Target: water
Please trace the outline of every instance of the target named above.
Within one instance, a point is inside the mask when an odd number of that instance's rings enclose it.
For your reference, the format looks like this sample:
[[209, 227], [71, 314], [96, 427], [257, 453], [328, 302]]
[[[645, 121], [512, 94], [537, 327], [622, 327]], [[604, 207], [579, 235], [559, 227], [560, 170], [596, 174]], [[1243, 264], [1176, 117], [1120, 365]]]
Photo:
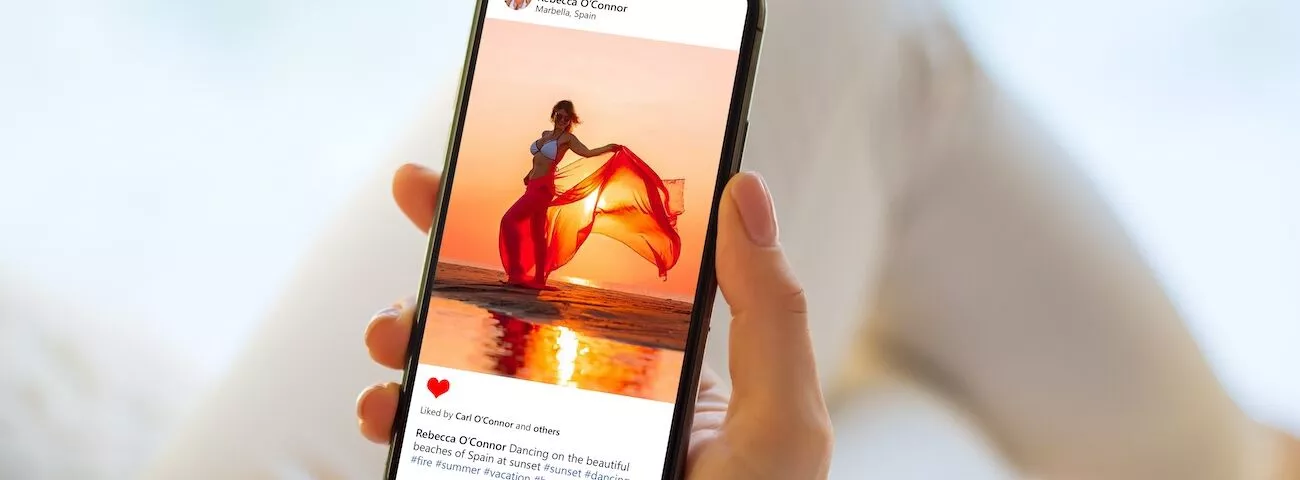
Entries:
[[539, 293], [501, 285], [501, 272], [443, 263], [438, 266], [420, 358], [421, 363], [510, 377], [562, 386], [669, 402], [675, 400], [692, 308], [688, 303], [570, 284], [556, 285], [560, 290]]

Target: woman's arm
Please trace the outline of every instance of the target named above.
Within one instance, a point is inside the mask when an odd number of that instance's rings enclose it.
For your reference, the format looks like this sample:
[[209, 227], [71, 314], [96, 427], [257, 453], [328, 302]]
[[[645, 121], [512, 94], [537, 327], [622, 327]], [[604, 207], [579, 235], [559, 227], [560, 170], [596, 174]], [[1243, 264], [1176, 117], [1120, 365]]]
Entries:
[[592, 157], [602, 155], [611, 151], [616, 147], [616, 144], [610, 144], [594, 149], [590, 149], [583, 144], [576, 136], [570, 134], [568, 141], [569, 149], [574, 152], [583, 157]]

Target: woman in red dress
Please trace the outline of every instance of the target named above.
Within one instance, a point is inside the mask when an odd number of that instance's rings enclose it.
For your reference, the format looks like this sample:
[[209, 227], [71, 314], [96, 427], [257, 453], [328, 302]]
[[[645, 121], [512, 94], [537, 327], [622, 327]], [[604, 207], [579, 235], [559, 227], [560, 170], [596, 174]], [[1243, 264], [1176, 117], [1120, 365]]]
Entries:
[[[552, 289], [545, 284], [550, 274], [569, 261], [592, 233], [608, 236], [623, 243], [657, 266], [661, 277], [675, 264], [680, 252], [680, 239], [675, 227], [678, 212], [670, 210], [669, 190], [654, 171], [625, 147], [613, 143], [590, 150], [571, 131], [579, 121], [572, 102], [564, 99], [552, 107], [551, 118], [554, 128], [543, 132], [538, 140], [531, 144], [532, 168], [524, 178], [525, 192], [505, 213], [501, 221], [499, 248], [503, 267], [510, 285], [534, 289]], [[557, 180], [571, 175], [557, 174], [557, 166], [569, 150], [587, 159], [613, 153], [605, 162], [561, 192], [557, 188]]]

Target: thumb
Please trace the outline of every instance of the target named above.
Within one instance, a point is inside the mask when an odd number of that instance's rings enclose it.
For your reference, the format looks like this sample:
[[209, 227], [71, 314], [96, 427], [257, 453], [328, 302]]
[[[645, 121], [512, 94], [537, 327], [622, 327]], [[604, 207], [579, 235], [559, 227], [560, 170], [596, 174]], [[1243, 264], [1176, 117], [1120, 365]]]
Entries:
[[778, 229], [772, 202], [765, 184], [757, 174], [745, 173], [735, 177], [727, 186], [719, 211], [716, 267], [720, 288], [733, 314], [730, 330], [730, 370], [733, 384], [732, 415], [766, 417], [769, 428], [776, 422], [790, 421], [795, 428], [820, 427], [826, 420], [827, 414], [818, 379], [808, 327], [806, 301], [803, 289], [791, 271], [778, 241]]
[[428, 232], [436, 216], [441, 177], [439, 173], [417, 164], [406, 164], [399, 168], [394, 176], [392, 190], [394, 198], [400, 210], [423, 232]]

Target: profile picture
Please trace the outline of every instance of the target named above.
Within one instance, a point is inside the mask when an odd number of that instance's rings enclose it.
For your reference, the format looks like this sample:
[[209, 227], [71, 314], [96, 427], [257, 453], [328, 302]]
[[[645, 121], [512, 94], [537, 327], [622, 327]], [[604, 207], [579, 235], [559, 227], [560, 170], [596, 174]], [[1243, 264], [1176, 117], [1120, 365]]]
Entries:
[[505, 0], [505, 3], [511, 8], [515, 10], [519, 10], [527, 7], [531, 0]]
[[[736, 52], [508, 21], [486, 20], [444, 225], [420, 357], [420, 363], [668, 403], [675, 400], [703, 254], [715, 180], [725, 132], [736, 59]], [[565, 45], [571, 58], [581, 58], [581, 65], [556, 65], [554, 55], [519, 55], [519, 45]], [[614, 73], [593, 75], [591, 68]]]

